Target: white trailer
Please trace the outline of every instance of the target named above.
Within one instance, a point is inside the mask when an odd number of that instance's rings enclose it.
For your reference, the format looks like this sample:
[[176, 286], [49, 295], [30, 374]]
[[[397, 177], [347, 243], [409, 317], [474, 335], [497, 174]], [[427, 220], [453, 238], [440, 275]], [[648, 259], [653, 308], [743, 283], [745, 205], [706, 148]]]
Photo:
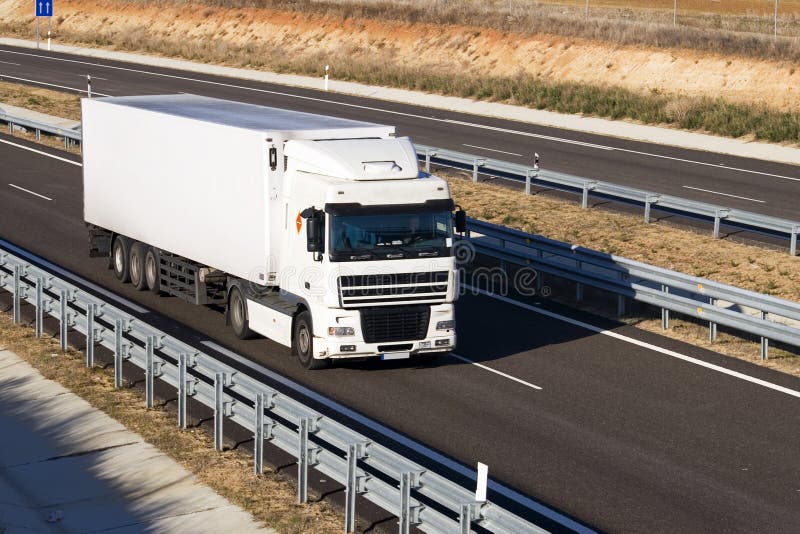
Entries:
[[[453, 204], [446, 181], [420, 172], [411, 140], [395, 137], [393, 127], [190, 95], [162, 95], [86, 99], [82, 101], [84, 197], [84, 217], [90, 233], [90, 255], [107, 256], [117, 278], [138, 288], [171, 294], [198, 304], [219, 303], [226, 306], [226, 318], [242, 339], [257, 333], [294, 348], [305, 368], [321, 368], [330, 358], [399, 357], [452, 350], [455, 343], [453, 304], [458, 280], [453, 255]], [[456, 210], [456, 226], [463, 226], [464, 213]]]

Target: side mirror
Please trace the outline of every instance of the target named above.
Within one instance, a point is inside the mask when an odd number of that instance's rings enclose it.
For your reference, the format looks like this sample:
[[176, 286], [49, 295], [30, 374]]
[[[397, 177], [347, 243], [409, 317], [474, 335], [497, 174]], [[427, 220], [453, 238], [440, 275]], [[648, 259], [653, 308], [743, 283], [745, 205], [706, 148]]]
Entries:
[[463, 209], [459, 208], [454, 214], [455, 224], [455, 231], [458, 233], [463, 233], [467, 231], [467, 217], [466, 213]]
[[322, 211], [309, 208], [300, 213], [302, 217], [307, 219], [306, 227], [307, 241], [307, 251], [320, 253], [324, 252], [324, 214]]

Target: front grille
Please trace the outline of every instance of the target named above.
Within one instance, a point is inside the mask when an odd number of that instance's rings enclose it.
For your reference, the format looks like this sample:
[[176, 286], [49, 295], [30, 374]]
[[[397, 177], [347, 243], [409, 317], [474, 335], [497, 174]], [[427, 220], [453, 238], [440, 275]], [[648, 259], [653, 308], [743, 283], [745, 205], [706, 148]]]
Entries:
[[449, 272], [445, 271], [432, 272], [354, 275], [339, 277], [339, 287], [341, 302], [344, 307], [351, 307], [381, 304], [402, 304], [408, 302], [441, 302], [445, 300], [447, 295]]
[[378, 343], [419, 340], [425, 338], [427, 333], [430, 315], [430, 306], [388, 306], [386, 307], [366, 308], [361, 311], [361, 324], [365, 343]]
[[341, 287], [367, 286], [379, 286], [409, 284], [420, 284], [447, 283], [448, 279], [448, 271], [438, 271], [434, 272], [400, 273], [358, 275], [340, 276]]

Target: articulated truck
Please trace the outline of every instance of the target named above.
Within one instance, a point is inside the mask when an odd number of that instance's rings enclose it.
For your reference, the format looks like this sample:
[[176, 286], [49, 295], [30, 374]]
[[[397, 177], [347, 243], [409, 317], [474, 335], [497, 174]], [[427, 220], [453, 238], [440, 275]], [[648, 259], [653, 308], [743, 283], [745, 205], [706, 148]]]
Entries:
[[240, 339], [260, 334], [292, 349], [305, 369], [319, 369], [334, 359], [379, 357], [393, 359], [452, 351], [456, 343], [454, 307], [459, 282], [453, 252], [454, 232], [464, 232], [465, 214], [454, 206], [446, 181], [420, 171], [413, 144], [390, 126], [182, 94], [83, 99], [82, 103], [84, 216], [89, 233], [89, 255], [106, 257], [117, 279], [138, 289], [175, 296], [196, 304], [224, 307], [226, 320]]

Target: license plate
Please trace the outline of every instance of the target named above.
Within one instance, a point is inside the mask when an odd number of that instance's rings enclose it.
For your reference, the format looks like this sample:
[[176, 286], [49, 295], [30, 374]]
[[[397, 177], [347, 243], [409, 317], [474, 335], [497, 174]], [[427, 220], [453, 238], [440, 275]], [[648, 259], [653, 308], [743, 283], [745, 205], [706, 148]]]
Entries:
[[410, 358], [410, 352], [394, 352], [392, 353], [385, 353], [381, 355], [381, 360], [389, 360], [406, 359]]

